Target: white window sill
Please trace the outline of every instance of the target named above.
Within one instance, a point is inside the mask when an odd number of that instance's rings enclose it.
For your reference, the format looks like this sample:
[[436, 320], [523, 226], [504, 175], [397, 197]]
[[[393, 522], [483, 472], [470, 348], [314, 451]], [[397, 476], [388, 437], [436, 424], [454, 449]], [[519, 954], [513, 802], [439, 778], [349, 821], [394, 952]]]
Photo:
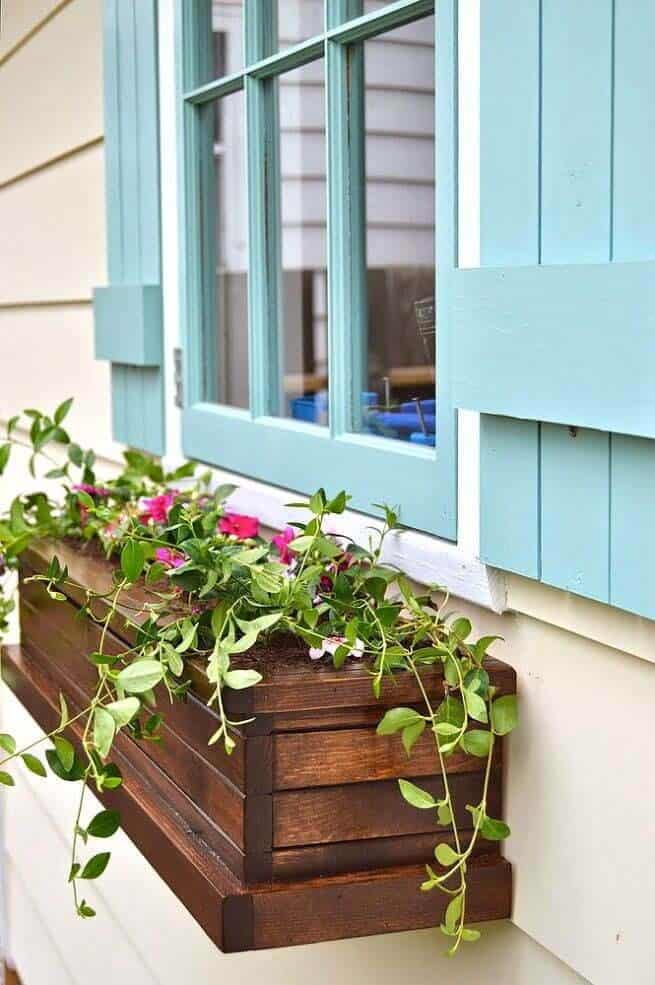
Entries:
[[[429, 535], [410, 530], [403, 530], [390, 534], [386, 541], [383, 556], [385, 562], [401, 569], [413, 580], [422, 584], [437, 584], [456, 597], [499, 613], [506, 610], [506, 582], [504, 574], [483, 563], [477, 558], [454, 544]], [[301, 499], [298, 494], [271, 486], [240, 476], [215, 469], [211, 471], [216, 484], [233, 483], [239, 487], [229, 499], [229, 508], [234, 511], [257, 517], [263, 526], [278, 530], [283, 528], [291, 521], [307, 521], [309, 514], [299, 509], [288, 508], [286, 504]], [[378, 518], [347, 510], [343, 515], [332, 517], [326, 526], [330, 532], [342, 534], [365, 546], [382, 524]]]

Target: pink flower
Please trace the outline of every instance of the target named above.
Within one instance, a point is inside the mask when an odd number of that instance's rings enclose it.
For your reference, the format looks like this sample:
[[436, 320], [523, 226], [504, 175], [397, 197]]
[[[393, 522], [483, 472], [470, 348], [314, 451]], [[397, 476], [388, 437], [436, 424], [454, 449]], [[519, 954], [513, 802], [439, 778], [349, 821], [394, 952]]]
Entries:
[[171, 490], [171, 491], [149, 498], [142, 499], [140, 504], [141, 508], [141, 512], [139, 517], [142, 522], [147, 522], [151, 520], [155, 523], [166, 523], [168, 516], [177, 496], [177, 490]]
[[111, 494], [111, 490], [104, 487], [97, 487], [87, 483], [81, 483], [72, 485], [72, 491], [77, 492], [83, 492], [90, 496], [100, 498], [105, 498]]
[[218, 527], [221, 533], [235, 536], [241, 540], [257, 537], [259, 530], [259, 522], [258, 518], [234, 513], [226, 513], [219, 521]]
[[294, 560], [294, 556], [290, 550], [288, 545], [295, 539], [297, 535], [293, 527], [287, 526], [284, 530], [272, 538], [272, 544], [274, 544], [279, 554], [281, 563], [288, 565]]
[[350, 552], [345, 552], [328, 567], [326, 574], [321, 575], [319, 582], [319, 590], [325, 593], [329, 593], [333, 587], [333, 582], [340, 573], [346, 570], [354, 564], [355, 560]]
[[168, 567], [177, 568], [186, 563], [186, 559], [179, 553], [169, 548], [163, 547], [155, 548], [155, 559]]

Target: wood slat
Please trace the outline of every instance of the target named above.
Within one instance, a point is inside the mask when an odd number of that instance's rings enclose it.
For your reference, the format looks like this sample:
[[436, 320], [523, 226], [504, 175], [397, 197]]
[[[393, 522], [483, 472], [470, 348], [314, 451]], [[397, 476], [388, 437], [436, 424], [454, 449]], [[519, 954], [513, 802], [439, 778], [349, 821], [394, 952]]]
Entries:
[[[275, 848], [422, 833], [436, 830], [435, 819], [432, 811], [418, 811], [402, 799], [396, 781], [383, 781], [275, 793], [273, 800], [273, 844]], [[455, 807], [454, 814], [462, 830], [471, 828], [471, 814], [465, 810], [466, 804], [479, 803], [482, 791], [482, 774], [454, 774], [449, 781]], [[499, 816], [501, 803], [501, 773], [496, 769], [492, 774], [488, 798], [488, 811], [491, 816]], [[443, 797], [443, 780], [435, 776], [421, 779], [420, 785], [437, 797]], [[410, 769], [406, 778], [412, 777]]]
[[[433, 733], [428, 729], [414, 746], [410, 757], [404, 752], [399, 735], [378, 736], [373, 728], [293, 733], [277, 733], [273, 739], [274, 789], [280, 790], [382, 780], [404, 776], [410, 772], [414, 776], [432, 775], [435, 771], [435, 746]], [[484, 761], [459, 751], [447, 759], [448, 773], [479, 773], [484, 767]]]

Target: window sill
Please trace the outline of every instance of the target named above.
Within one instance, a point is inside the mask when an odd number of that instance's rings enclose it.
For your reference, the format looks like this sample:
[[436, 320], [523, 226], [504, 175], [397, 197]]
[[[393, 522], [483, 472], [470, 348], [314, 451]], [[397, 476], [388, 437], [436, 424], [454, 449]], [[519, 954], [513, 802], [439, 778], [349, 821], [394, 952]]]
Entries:
[[[400, 568], [413, 580], [422, 584], [438, 584], [456, 597], [498, 613], [507, 610], [506, 577], [504, 573], [486, 564], [454, 543], [426, 534], [411, 530], [403, 530], [388, 537], [383, 557], [385, 561]], [[285, 504], [298, 499], [298, 494], [236, 475], [218, 470], [212, 470], [216, 483], [233, 482], [239, 486], [229, 500], [229, 505], [234, 511], [256, 516], [265, 527], [277, 530], [282, 529], [289, 521], [307, 519], [302, 510], [289, 509]], [[366, 543], [374, 530], [381, 527], [381, 521], [368, 515], [350, 510], [338, 517], [334, 517], [328, 529], [347, 536], [360, 543]]]

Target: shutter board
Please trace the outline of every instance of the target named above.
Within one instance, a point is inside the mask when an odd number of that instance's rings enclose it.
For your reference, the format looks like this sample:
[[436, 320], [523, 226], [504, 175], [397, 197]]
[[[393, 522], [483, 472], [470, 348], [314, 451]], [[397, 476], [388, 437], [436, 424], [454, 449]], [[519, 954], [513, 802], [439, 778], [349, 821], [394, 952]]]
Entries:
[[157, 0], [104, 0], [104, 55], [108, 286], [94, 290], [94, 310], [96, 357], [112, 363], [112, 417], [114, 438], [124, 443], [161, 455], [164, 450], [163, 324], [161, 293], [159, 145], [157, 30]]
[[[468, 365], [456, 355], [455, 379], [458, 402], [497, 414], [481, 418], [481, 556], [489, 563], [655, 618], [655, 582], [648, 563], [655, 543], [652, 505], [655, 492], [655, 448], [647, 387], [652, 303], [649, 261], [655, 260], [655, 188], [651, 178], [655, 161], [655, 75], [651, 66], [655, 41], [655, 7], [646, 0], [582, 1], [573, 5], [559, 0], [515, 6], [504, 0], [481, 8], [481, 262], [493, 268], [512, 267], [508, 277], [533, 277], [539, 304], [521, 306], [520, 292], [494, 288], [493, 318], [480, 324], [479, 314], [493, 270], [459, 271], [455, 297], [465, 321], [454, 332]], [[516, 365], [495, 351], [509, 325], [520, 350]], [[577, 371], [567, 385], [566, 373], [576, 359]], [[479, 336], [464, 338], [477, 319]], [[470, 275], [472, 297], [466, 297], [464, 278]], [[478, 359], [478, 378], [468, 363]], [[582, 289], [592, 264], [587, 293]], [[562, 425], [580, 425], [577, 433]]]
[[655, 438], [655, 262], [550, 265], [460, 270], [454, 275], [453, 332], [456, 341], [455, 390], [457, 406], [489, 413]]

